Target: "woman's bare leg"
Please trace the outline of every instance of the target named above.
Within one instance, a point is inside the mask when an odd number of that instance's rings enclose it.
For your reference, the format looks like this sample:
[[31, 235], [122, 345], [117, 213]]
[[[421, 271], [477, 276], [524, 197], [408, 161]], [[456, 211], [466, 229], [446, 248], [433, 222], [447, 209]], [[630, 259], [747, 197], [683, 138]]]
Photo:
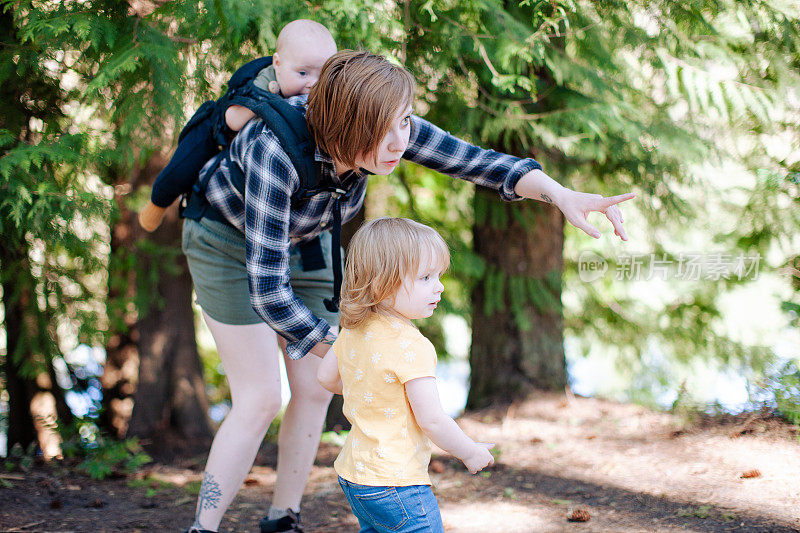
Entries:
[[[272, 504], [274, 508], [299, 510], [301, 498], [316, 455], [327, 411], [332, 395], [321, 386], [317, 379], [317, 369], [321, 361], [320, 357], [310, 354], [297, 361], [285, 357], [287, 375], [291, 391], [291, 398], [280, 425], [277, 472], [277, 479]], [[339, 328], [331, 328], [335, 333]]]
[[252, 466], [256, 454], [270, 424], [281, 408], [279, 353], [276, 333], [265, 323], [235, 326], [219, 323], [204, 313], [204, 318], [215, 340], [231, 391], [232, 407], [214, 438], [204, 474], [204, 478], [200, 490], [194, 527], [216, 531], [225, 512], [240, 488]]

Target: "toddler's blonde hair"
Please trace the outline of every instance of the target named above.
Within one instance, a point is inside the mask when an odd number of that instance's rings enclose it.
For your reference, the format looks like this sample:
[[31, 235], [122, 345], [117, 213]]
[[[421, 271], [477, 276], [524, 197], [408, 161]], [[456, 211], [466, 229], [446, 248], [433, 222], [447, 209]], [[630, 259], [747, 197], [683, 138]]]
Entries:
[[450, 261], [449, 249], [440, 235], [432, 228], [409, 219], [384, 217], [367, 222], [360, 227], [351, 240], [348, 249], [340, 306], [340, 324], [342, 328], [355, 329], [365, 322], [373, 313], [390, 314], [390, 310], [384, 301], [393, 297], [400, 288], [404, 280], [417, 274], [422, 260], [428, 260], [433, 265], [437, 265], [442, 272], [449, 267]]

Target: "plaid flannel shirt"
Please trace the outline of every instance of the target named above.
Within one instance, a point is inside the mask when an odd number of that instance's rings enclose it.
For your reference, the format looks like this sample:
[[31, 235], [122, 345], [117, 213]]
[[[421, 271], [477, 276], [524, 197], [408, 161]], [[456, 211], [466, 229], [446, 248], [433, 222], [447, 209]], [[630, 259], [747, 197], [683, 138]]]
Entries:
[[[330, 328], [326, 321], [315, 316], [294, 294], [290, 285], [289, 248], [294, 243], [309, 240], [332, 227], [334, 200], [330, 193], [322, 193], [297, 206], [291, 206], [291, 199], [300, 187], [299, 176], [271, 130], [259, 119], [249, 121], [230, 144], [230, 163], [220, 154], [220, 164], [209, 178], [206, 193], [208, 202], [233, 225], [244, 233], [251, 304], [259, 316], [287, 341], [287, 353], [293, 359], [299, 359], [324, 338]], [[443, 173], [497, 190], [505, 201], [520, 199], [513, 191], [519, 179], [528, 172], [542, 166], [532, 159], [523, 159], [474, 146], [451, 135], [421, 118], [413, 115], [411, 138], [403, 158]], [[332, 181], [351, 193], [342, 204], [342, 221], [346, 222], [355, 216], [364, 201], [367, 176], [352, 172], [338, 178], [331, 158], [318, 150], [314, 156], [322, 163], [323, 171]], [[245, 195], [240, 195], [232, 184], [229, 164], [239, 166], [245, 176]], [[306, 96], [288, 98], [289, 103], [305, 112]], [[201, 172], [201, 176], [214, 167], [213, 160]]]

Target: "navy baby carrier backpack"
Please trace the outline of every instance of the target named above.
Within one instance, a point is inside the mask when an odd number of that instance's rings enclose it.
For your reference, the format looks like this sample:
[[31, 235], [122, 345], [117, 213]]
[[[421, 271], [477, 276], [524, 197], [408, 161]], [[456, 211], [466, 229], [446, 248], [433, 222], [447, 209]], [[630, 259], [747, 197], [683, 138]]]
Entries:
[[[206, 217], [226, 224], [230, 223], [207, 202], [205, 193], [208, 180], [215, 170], [211, 169], [204, 174], [204, 179], [198, 179], [198, 172], [208, 160], [216, 157], [215, 165], [229, 157], [228, 145], [233, 136], [225, 123], [224, 114], [230, 105], [240, 105], [249, 109], [265, 122], [274, 133], [299, 174], [301, 189], [292, 199], [293, 207], [322, 192], [330, 192], [335, 199], [333, 214], [332, 240], [334, 285], [334, 297], [324, 302], [328, 311], [337, 312], [342, 279], [340, 242], [341, 222], [341, 202], [350, 193], [325, 180], [320, 164], [315, 159], [316, 145], [307, 125], [304, 113], [290, 105], [281, 97], [257, 86], [253, 82], [259, 72], [272, 64], [272, 57], [263, 57], [250, 62], [238, 69], [230, 79], [226, 93], [218, 100], [204, 102], [180, 132], [178, 148], [173, 158], [157, 178], [153, 188], [153, 202], [158, 205], [157, 198], [169, 205], [178, 195], [183, 194], [180, 211], [182, 217], [197, 220]], [[318, 238], [300, 245], [304, 270], [312, 270], [326, 267]], [[243, 173], [237, 165], [229, 164], [232, 184], [240, 194], [244, 195], [245, 186]]]

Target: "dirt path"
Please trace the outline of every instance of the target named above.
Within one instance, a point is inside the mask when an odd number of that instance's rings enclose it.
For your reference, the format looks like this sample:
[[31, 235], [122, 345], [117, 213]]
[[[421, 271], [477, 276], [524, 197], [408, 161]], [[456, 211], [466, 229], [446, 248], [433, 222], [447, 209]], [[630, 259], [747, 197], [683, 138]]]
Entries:
[[[436, 458], [433, 477], [447, 532], [567, 532], [736, 531], [781, 532], [800, 531], [800, 445], [793, 427], [758, 417], [744, 417], [687, 425], [675, 416], [652, 412], [640, 407], [561, 395], [543, 395], [502, 411], [489, 411], [462, 418], [459, 422], [468, 433], [479, 440], [498, 443], [500, 453], [497, 466], [482, 475], [470, 476], [459, 462], [443, 455]], [[202, 459], [193, 463], [152, 466], [134, 478], [97, 482], [56, 468], [40, 467], [26, 474], [4, 474], [7, 488], [0, 488], [0, 531], [177, 531], [191, 523]], [[306, 492], [302, 514], [309, 533], [358, 531], [357, 525], [336, 482], [332, 466], [338, 447], [323, 443]], [[221, 531], [255, 531], [275, 478], [275, 448], [267, 445], [223, 522]], [[582, 523], [568, 522], [567, 515], [575, 509], [586, 510], [592, 518]], [[756, 469], [760, 475], [746, 480], [741, 474]]]

